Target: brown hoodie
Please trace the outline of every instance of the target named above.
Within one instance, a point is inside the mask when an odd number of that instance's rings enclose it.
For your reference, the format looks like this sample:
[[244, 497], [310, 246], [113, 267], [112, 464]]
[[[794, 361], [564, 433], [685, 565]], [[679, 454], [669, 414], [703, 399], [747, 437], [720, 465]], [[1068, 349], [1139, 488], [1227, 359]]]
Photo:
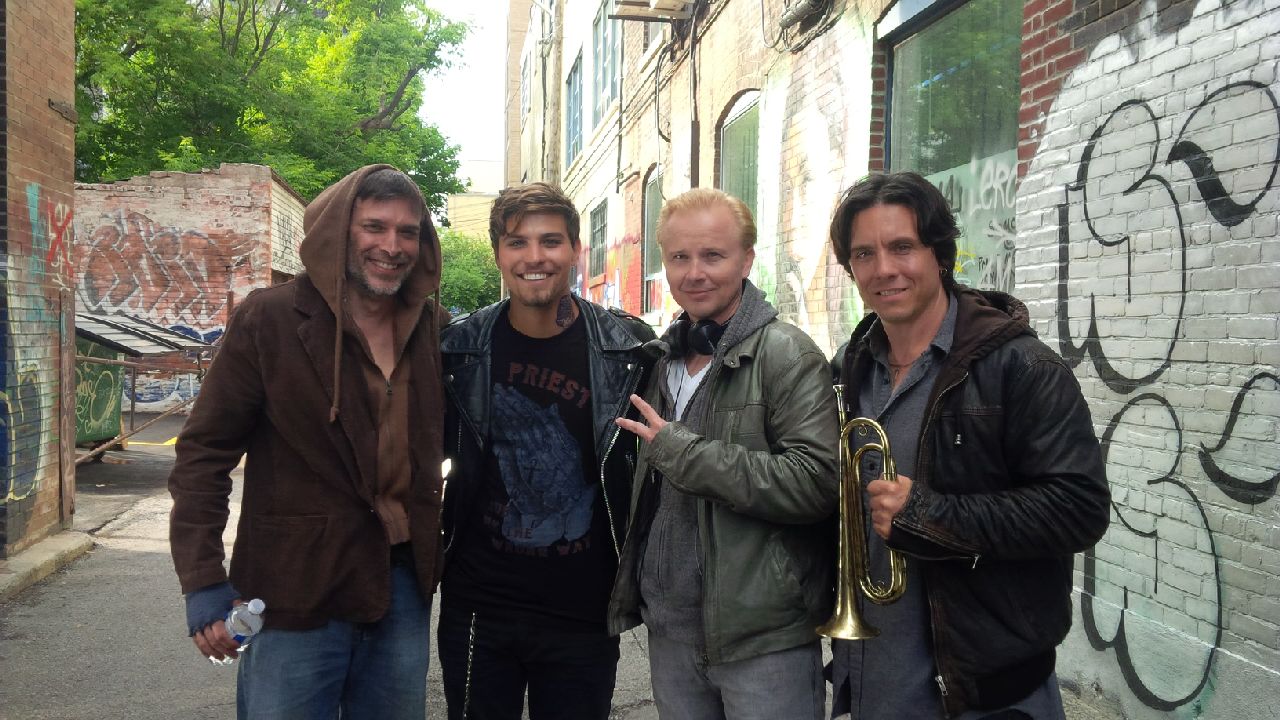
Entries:
[[[308, 271], [290, 282], [253, 292], [236, 309], [177, 445], [177, 459], [168, 483], [174, 499], [170, 535], [172, 556], [184, 593], [227, 581], [222, 537], [227, 519], [232, 470], [245, 457], [243, 499], [228, 579], [243, 598], [261, 597], [267, 604], [266, 626], [287, 629], [316, 628], [331, 619], [370, 623], [382, 617], [390, 603], [390, 543], [396, 538], [396, 516], [410, 539], [414, 564], [423, 597], [433, 594], [440, 572], [440, 524], [443, 400], [438, 342], [439, 317], [428, 298], [438, 287], [441, 250], [429, 218], [423, 218], [419, 259], [402, 289], [396, 317], [396, 367], [389, 384], [381, 374], [344, 305], [347, 244], [356, 187], [367, 174], [385, 165], [358, 170], [321, 194], [307, 207], [301, 255]], [[387, 517], [387, 497], [401, 510]]]
[[[312, 281], [337, 319], [338, 329], [335, 351], [335, 387], [340, 385], [341, 359], [341, 344], [344, 331], [349, 331], [350, 318], [345, 308], [346, 292], [346, 267], [351, 218], [360, 182], [373, 171], [396, 168], [385, 164], [375, 164], [360, 168], [324, 190], [306, 208], [304, 218], [304, 238], [299, 249], [300, 258]], [[401, 289], [400, 298], [405, 303], [397, 314], [396, 328], [409, 328], [415, 325], [427, 298], [438, 292], [440, 284], [441, 253], [439, 240], [429, 213], [424, 209], [421, 226], [419, 259]], [[335, 421], [339, 410], [336, 392], [330, 420]], [[397, 337], [396, 358], [404, 347], [401, 338]]]

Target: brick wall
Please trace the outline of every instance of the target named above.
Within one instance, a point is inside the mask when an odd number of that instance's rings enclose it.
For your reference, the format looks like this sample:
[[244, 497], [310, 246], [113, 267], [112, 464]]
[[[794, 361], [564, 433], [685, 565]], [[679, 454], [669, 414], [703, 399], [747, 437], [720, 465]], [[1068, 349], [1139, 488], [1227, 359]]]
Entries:
[[1280, 529], [1276, 493], [1280, 467], [1280, 242], [1276, 235], [1280, 204], [1280, 109], [1276, 58], [1280, 56], [1280, 8], [1275, 1], [1139, 3], [1032, 0], [1025, 7], [1019, 154], [1017, 294], [1027, 301], [1038, 330], [1075, 368], [1104, 447], [1113, 496], [1112, 529], [1078, 566], [1079, 601], [1075, 628], [1060, 656], [1059, 675], [1118, 703], [1127, 717], [1273, 717], [1280, 702]]
[[[229, 310], [255, 288], [269, 286], [275, 279], [296, 274], [302, 269], [296, 253], [302, 234], [302, 204], [296, 195], [266, 166], [224, 163], [218, 170], [197, 173], [157, 172], [110, 184], [77, 184], [77, 232], [75, 291], [79, 309], [95, 312], [124, 312], [211, 342], [221, 336]], [[139, 409], [158, 409], [188, 398], [197, 389], [192, 377], [140, 378], [136, 393]]]
[[64, 290], [72, 282], [74, 122], [74, 3], [70, 0], [52, 0], [40, 3], [5, 3], [3, 23], [4, 47], [4, 122], [5, 264], [3, 302], [5, 311], [0, 329], [0, 376], [3, 380], [4, 401], [0, 406], [0, 463], [0, 556], [16, 552], [69, 523], [74, 485], [74, 465], [60, 451], [59, 439], [71, 440], [75, 426], [67, 427], [66, 418], [74, 419], [74, 383], [63, 384], [61, 372], [74, 345], [73, 329], [62, 316], [72, 301]]

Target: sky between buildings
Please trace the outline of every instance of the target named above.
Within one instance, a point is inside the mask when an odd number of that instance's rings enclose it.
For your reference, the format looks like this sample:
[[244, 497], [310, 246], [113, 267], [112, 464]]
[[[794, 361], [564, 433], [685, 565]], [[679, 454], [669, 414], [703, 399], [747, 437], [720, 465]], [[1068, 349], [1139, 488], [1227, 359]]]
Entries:
[[460, 178], [471, 181], [469, 190], [475, 192], [496, 192], [503, 187], [503, 110], [505, 43], [507, 4], [506, 0], [429, 0], [428, 5], [449, 18], [467, 23], [471, 30], [450, 68], [427, 77], [424, 92], [424, 101], [420, 115], [428, 122], [435, 124], [451, 142], [460, 146]]

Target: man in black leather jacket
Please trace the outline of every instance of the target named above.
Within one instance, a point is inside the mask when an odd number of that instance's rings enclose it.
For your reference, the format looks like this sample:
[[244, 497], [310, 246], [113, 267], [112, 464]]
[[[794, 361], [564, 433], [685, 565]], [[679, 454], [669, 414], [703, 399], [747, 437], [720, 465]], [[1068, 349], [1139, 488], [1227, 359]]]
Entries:
[[527, 689], [530, 719], [605, 720], [610, 713], [619, 642], [605, 631], [605, 608], [626, 529], [638, 440], [613, 422], [630, 410], [629, 396], [640, 387], [648, 365], [640, 348], [655, 335], [641, 320], [573, 296], [570, 287], [579, 250], [579, 217], [570, 200], [553, 186], [537, 183], [504, 189], [492, 207], [490, 237], [510, 298], [458, 319], [444, 329], [441, 339], [447, 407], [445, 452], [452, 462], [444, 504], [445, 562], [438, 643], [450, 719], [520, 718]]
[[1055, 648], [1070, 629], [1073, 555], [1091, 546], [1105, 533], [1109, 520], [1109, 495], [1099, 446], [1079, 384], [1059, 356], [1035, 337], [1024, 304], [1007, 294], [972, 290], [953, 281], [958, 227], [940, 191], [914, 172], [870, 176], [847, 190], [834, 214], [830, 236], [837, 259], [849, 271], [870, 314], [856, 327], [839, 363], [848, 416], [872, 417], [884, 426], [898, 471], [898, 483], [880, 479], [883, 459], [872, 451], [863, 455], [872, 575], [887, 578], [887, 547], [906, 556], [907, 590], [900, 601], [883, 607], [864, 602], [864, 616], [883, 633], [867, 641], [834, 643], [834, 715], [850, 711], [852, 718], [941, 717], [980, 718], [1063, 717], [1055, 672]]

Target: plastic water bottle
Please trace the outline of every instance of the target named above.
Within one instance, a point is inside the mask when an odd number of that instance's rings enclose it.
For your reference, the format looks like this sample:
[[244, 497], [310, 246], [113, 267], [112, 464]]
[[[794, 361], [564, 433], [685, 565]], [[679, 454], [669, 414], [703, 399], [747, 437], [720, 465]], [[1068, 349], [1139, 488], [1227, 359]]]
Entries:
[[241, 651], [248, 646], [250, 640], [262, 629], [264, 621], [263, 616], [265, 609], [265, 603], [260, 599], [255, 598], [247, 602], [233, 607], [226, 617], [225, 624], [227, 632], [240, 646]]

